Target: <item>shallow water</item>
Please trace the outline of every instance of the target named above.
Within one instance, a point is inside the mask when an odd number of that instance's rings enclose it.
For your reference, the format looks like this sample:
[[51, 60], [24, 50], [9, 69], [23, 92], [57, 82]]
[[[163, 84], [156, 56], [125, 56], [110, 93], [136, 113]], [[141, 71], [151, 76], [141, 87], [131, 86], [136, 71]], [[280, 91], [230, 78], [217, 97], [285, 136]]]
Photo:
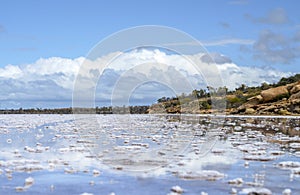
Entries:
[[[300, 129], [299, 117], [261, 117], [184, 115], [39, 115], [0, 115], [0, 194], [80, 194], [84, 193], [99, 194], [177, 194], [171, 190], [175, 185], [183, 189], [183, 194], [229, 194], [233, 192], [240, 194], [252, 188], [257, 191], [268, 190], [275, 194], [282, 194], [283, 190], [290, 189], [295, 194], [300, 194]], [[34, 182], [28, 183], [30, 176]]]

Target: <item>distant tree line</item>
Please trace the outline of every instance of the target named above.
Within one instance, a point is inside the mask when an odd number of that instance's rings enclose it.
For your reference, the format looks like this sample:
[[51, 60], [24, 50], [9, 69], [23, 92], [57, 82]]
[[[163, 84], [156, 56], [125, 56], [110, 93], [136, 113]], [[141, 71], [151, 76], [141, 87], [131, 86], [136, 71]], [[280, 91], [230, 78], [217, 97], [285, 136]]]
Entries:
[[17, 109], [0, 109], [0, 114], [71, 114], [75, 113], [84, 114], [95, 114], [93, 113], [100, 114], [144, 114], [148, 113], [149, 106], [128, 106], [116, 107], [108, 106], [110, 107], [106, 107], [86, 108], [54, 108], [50, 109], [32, 108], [25, 109], [21, 108]]
[[48, 109], [34, 108], [22, 109], [24, 108], [20, 108], [18, 109], [2, 109], [0, 110], [0, 114], [72, 114], [72, 108], [58, 108]]

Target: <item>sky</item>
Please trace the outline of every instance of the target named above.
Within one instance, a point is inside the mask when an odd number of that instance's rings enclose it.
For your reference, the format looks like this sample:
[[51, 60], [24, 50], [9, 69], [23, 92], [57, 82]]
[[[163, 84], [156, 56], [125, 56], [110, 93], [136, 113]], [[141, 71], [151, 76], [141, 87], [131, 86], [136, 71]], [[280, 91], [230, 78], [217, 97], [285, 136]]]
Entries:
[[[0, 5], [0, 84], [1, 88], [0, 97], [0, 108], [37, 107], [71, 107], [74, 80], [84, 60], [91, 50], [102, 40], [119, 31], [141, 25], [157, 25], [170, 27], [185, 32], [201, 42], [205, 48], [212, 56], [222, 74], [225, 78], [225, 84], [233, 88], [243, 83], [250, 85], [256, 85], [262, 82], [275, 82], [284, 76], [300, 73], [300, 15], [299, 10], [300, 2], [296, 0], [201, 0], [174, 1], [168, 0], [161, 1], [157, 0], [149, 1], [128, 0], [124, 1], [68, 0], [60, 1], [56, 0], [48, 1], [26, 0], [22, 1], [10, 0], [1, 0]], [[161, 91], [168, 91], [167, 96], [175, 92], [170, 89], [166, 90], [167, 86], [154, 87], [149, 85], [139, 87], [140, 93], [144, 93], [143, 90], [155, 88], [156, 97], [148, 97], [151, 102], [160, 95], [164, 95]], [[148, 55], [149, 59], [157, 59], [157, 55], [165, 55], [160, 51], [152, 50], [150, 54], [144, 51], [133, 51], [131, 55]], [[111, 87], [118, 77], [107, 76], [108, 80], [101, 82]], [[171, 63], [176, 64], [173, 56], [166, 55], [165, 59]], [[106, 74], [121, 75], [121, 71], [113, 69]], [[133, 64], [138, 63], [124, 53], [123, 59], [130, 59]], [[195, 75], [187, 71], [186, 76], [197, 80]], [[195, 87], [200, 86], [199, 81], [194, 81]], [[106, 94], [113, 91], [107, 89]], [[115, 78], [114, 82], [110, 78]]]

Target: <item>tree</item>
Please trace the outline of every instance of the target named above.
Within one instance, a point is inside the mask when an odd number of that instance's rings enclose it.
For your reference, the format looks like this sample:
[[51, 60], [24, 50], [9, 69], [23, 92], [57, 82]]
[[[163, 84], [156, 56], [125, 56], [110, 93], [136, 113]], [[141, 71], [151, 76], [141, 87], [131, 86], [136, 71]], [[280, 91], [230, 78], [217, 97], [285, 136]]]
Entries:
[[166, 102], [167, 100], [167, 98], [165, 97], [161, 97], [163, 98], [160, 98], [156, 101], [159, 103]]
[[210, 86], [207, 86], [208, 92], [209, 90], [209, 96], [208, 94], [209, 98], [211, 95], [216, 93], [216, 89]]
[[199, 93], [200, 98], [206, 97], [206, 91], [202, 89], [201, 90], [200, 88]]
[[246, 92], [247, 88], [248, 88], [245, 84], [241, 84], [237, 89], [236, 87], [236, 91], [239, 91]]
[[270, 88], [270, 85], [268, 83], [264, 82], [262, 83], [260, 88], [262, 89], [260, 90], [265, 90]]
[[192, 96], [198, 98], [200, 98], [200, 94], [198, 90], [194, 89], [192, 92]]

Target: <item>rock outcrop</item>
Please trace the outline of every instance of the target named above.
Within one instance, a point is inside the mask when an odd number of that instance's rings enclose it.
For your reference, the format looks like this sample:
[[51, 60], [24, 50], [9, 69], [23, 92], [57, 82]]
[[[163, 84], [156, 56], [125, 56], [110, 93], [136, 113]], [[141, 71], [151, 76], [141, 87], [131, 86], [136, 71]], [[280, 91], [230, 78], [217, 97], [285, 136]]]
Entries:
[[289, 99], [290, 100], [300, 99], [300, 91], [296, 93], [291, 95]]
[[287, 86], [281, 86], [279, 87], [273, 88], [266, 90], [262, 91], [261, 94], [263, 102], [268, 102], [276, 100], [281, 97], [286, 97], [290, 94], [289, 93]]
[[252, 105], [256, 105], [262, 102], [263, 101], [263, 97], [260, 95], [258, 95], [247, 99], [248, 103], [247, 101], [247, 104]]
[[[223, 109], [221, 110], [223, 104], [227, 105], [226, 114], [237, 114], [260, 115], [300, 115], [300, 81], [291, 83], [281, 86], [275, 87], [265, 90], [261, 91], [261, 88], [255, 88], [250, 91], [245, 91], [244, 93], [241, 91], [237, 91], [240, 93], [232, 93], [226, 96], [226, 102], [222, 101], [225, 97], [218, 97], [213, 100], [209, 97], [207, 97], [195, 100], [186, 101], [182, 102], [177, 99], [169, 100], [155, 104], [154, 104], [148, 109], [148, 113], [152, 114], [157, 113], [177, 113], [200, 114], [211, 114], [225, 111]], [[217, 104], [222, 106], [220, 108], [216, 107]], [[270, 84], [269, 87], [273, 87]]]
[[300, 92], [300, 83], [299, 85], [295, 85], [291, 90], [291, 93], [295, 93]]
[[296, 82], [283, 86], [277, 87], [262, 91], [259, 95], [246, 99], [248, 101], [239, 107], [232, 113], [237, 114], [235, 113], [244, 114], [256, 114], [260, 115], [269, 114], [288, 115], [295, 114], [300, 114], [300, 82]]

